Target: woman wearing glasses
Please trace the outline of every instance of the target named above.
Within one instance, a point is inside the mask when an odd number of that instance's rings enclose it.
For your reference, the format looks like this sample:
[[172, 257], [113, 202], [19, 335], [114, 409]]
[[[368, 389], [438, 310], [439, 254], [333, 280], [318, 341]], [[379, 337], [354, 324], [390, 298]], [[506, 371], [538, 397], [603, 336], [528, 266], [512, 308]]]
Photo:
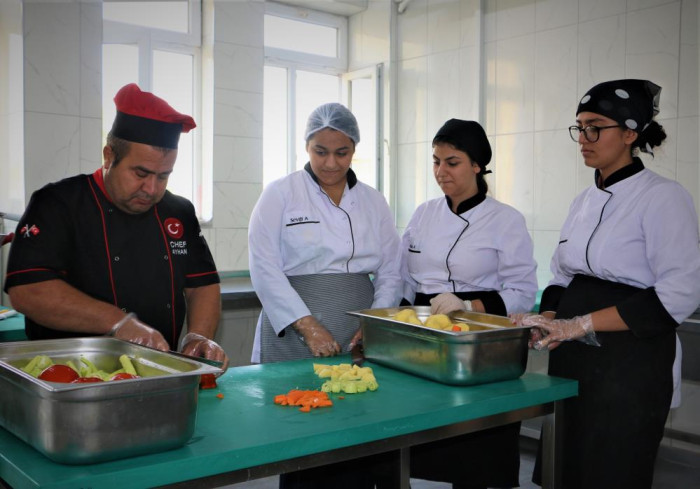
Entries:
[[[650, 81], [626, 79], [602, 83], [589, 90], [578, 104], [576, 124], [569, 129], [573, 139], [578, 142], [585, 165], [595, 170], [595, 183], [573, 201], [550, 266], [554, 275], [541, 300], [540, 315], [522, 318], [522, 323], [533, 327], [534, 347], [550, 349], [549, 374], [579, 381], [579, 396], [565, 402], [563, 469], [564, 488], [651, 488], [654, 463], [671, 403], [673, 389], [672, 368], [676, 354], [676, 328], [700, 304], [700, 258], [698, 220], [691, 196], [681, 185], [648, 170], [637, 156], [639, 151], [649, 154], [667, 138], [664, 130], [655, 120], [661, 88]], [[537, 482], [540, 476], [537, 466], [533, 480]]]

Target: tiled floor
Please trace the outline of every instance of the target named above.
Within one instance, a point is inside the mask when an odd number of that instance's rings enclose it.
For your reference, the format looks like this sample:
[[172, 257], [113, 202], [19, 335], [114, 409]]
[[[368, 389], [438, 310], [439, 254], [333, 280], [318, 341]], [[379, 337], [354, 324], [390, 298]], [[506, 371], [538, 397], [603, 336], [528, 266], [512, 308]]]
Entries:
[[[700, 453], [662, 446], [656, 463], [654, 489], [700, 489]], [[522, 489], [540, 489], [530, 481], [536, 452], [536, 441], [527, 437], [521, 437], [521, 457], [520, 480]], [[225, 489], [278, 489], [278, 477], [269, 477], [248, 482], [225, 486]], [[450, 484], [411, 479], [411, 489], [451, 489]]]

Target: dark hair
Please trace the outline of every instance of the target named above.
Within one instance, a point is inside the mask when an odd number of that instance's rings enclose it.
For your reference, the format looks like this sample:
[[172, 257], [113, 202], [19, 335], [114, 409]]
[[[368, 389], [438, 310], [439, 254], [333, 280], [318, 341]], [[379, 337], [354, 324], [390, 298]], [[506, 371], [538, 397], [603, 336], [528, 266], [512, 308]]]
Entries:
[[634, 155], [643, 148], [646, 149], [647, 147], [651, 149], [660, 146], [667, 136], [663, 127], [654, 120], [653, 119], [643, 131], [639, 133], [637, 138], [632, 145], [632, 151]]
[[[116, 166], [120, 161], [128, 155], [131, 148], [131, 142], [113, 135], [111, 131], [107, 134], [106, 143], [111, 149], [114, 156], [114, 161], [112, 162], [112, 166]], [[167, 148], [156, 146], [151, 146], [165, 155], [166, 154], [174, 150], [173, 148]]]
[[459, 151], [464, 152], [472, 161], [480, 166], [482, 172], [476, 173], [476, 180], [478, 192], [485, 195], [488, 191], [488, 185], [485, 179], [484, 171], [485, 167], [473, 159], [467, 150], [459, 144], [455, 144], [453, 139], [442, 135], [438, 135], [433, 138], [432, 145], [433, 147], [438, 144], [449, 144]]

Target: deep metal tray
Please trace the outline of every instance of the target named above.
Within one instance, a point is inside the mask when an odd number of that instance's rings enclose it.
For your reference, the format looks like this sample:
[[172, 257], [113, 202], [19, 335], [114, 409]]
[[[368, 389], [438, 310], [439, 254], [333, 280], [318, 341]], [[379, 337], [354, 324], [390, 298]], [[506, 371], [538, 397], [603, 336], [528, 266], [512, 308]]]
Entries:
[[[220, 373], [221, 369], [113, 338], [91, 337], [84, 338], [14, 342], [0, 345], [0, 425], [54, 461], [69, 464], [82, 464], [99, 462], [166, 450], [184, 445], [194, 432], [200, 374]], [[112, 372], [120, 368], [118, 357], [122, 354], [128, 355], [141, 379], [75, 384], [47, 382], [37, 379], [21, 370], [33, 357], [40, 354], [49, 356], [56, 364], [71, 360], [78, 366], [81, 355], [93, 362], [97, 368]]]
[[359, 317], [362, 330], [365, 357], [378, 363], [439, 382], [454, 385], [473, 385], [519, 378], [527, 367], [529, 327], [514, 327], [508, 318], [489, 314], [470, 312], [460, 312], [452, 315], [454, 322], [467, 322], [471, 331], [458, 332], [444, 331], [394, 320], [393, 316], [401, 309], [414, 309], [422, 322], [430, 315], [430, 308], [426, 306], [409, 306], [397, 308], [376, 309], [348, 312]]

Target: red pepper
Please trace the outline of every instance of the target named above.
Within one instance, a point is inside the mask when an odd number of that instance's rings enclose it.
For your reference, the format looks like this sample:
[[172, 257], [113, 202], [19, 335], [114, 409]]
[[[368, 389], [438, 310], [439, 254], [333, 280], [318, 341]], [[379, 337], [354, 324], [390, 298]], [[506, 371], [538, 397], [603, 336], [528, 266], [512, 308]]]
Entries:
[[66, 365], [54, 364], [42, 371], [38, 378], [45, 381], [64, 383], [70, 383], [79, 378], [78, 373], [70, 367]]
[[130, 374], [128, 373], [119, 373], [112, 376], [110, 380], [120, 380], [135, 379], [139, 378], [139, 376]]
[[103, 382], [102, 378], [91, 376], [93, 377], [80, 377], [72, 381], [72, 383], [86, 383]]
[[204, 374], [200, 376], [199, 389], [210, 389], [217, 388], [216, 380], [216, 376], [213, 374]]

